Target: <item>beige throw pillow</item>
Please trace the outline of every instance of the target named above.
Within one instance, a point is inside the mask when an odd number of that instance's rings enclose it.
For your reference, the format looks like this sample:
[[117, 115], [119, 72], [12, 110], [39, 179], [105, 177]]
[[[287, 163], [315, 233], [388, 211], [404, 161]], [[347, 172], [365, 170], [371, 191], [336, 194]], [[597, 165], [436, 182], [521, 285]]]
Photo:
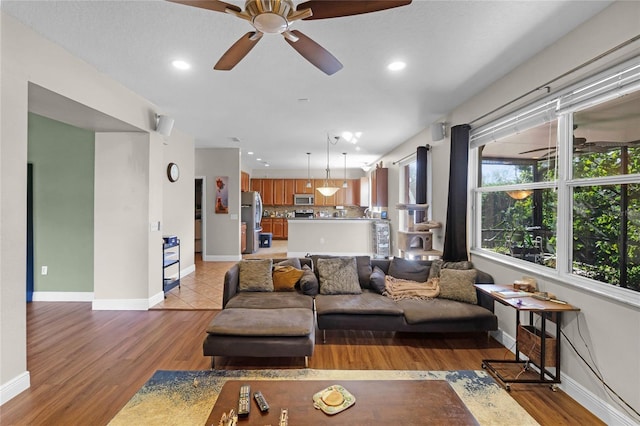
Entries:
[[259, 259], [257, 260], [243, 260], [239, 262], [239, 291], [256, 292], [272, 292], [274, 288], [272, 276], [272, 259]]
[[356, 259], [353, 257], [338, 257], [340, 258], [318, 259], [317, 262], [319, 276], [320, 294], [326, 295], [337, 294], [360, 294], [362, 291], [359, 283]]
[[476, 290], [474, 286], [477, 273], [475, 269], [466, 270], [446, 269], [441, 269], [440, 274], [440, 280], [439, 284], [440, 288], [440, 293], [438, 297], [448, 299], [455, 300], [472, 304], [477, 304], [477, 297]]

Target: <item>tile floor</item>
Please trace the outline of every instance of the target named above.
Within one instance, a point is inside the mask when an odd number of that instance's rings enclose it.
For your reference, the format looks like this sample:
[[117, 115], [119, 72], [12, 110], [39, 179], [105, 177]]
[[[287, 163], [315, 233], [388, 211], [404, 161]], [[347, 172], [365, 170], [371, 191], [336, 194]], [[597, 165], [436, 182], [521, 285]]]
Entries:
[[[204, 262], [200, 253], [195, 254], [195, 272], [182, 278], [180, 288], [174, 288], [168, 293], [163, 301], [150, 309], [196, 310], [213, 310], [222, 308], [222, 294], [224, 282], [224, 273], [236, 262]], [[271, 248], [261, 248], [254, 254], [243, 255], [243, 258], [286, 258], [287, 240], [273, 240]]]

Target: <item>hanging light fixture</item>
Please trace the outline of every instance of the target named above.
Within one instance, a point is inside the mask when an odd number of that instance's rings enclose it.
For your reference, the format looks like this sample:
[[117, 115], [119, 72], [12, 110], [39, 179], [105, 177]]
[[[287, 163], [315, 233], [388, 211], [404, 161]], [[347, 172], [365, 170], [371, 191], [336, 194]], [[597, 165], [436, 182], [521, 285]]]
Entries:
[[515, 190], [511, 191], [507, 191], [507, 194], [513, 199], [518, 200], [522, 200], [526, 198], [532, 194], [534, 192], [531, 190]]
[[345, 152], [343, 152], [344, 160], [344, 179], [343, 181], [342, 188], [346, 188], [348, 187], [347, 180], [347, 160], [346, 162], [347, 153]]
[[310, 157], [311, 153], [309, 152], [307, 152], [308, 160], [308, 176], [306, 184], [306, 188], [311, 188], [312, 186], [310, 178]]
[[[329, 153], [330, 139], [328, 133], [327, 136], [327, 160], [326, 177], [323, 186], [316, 189], [322, 194], [327, 197], [334, 195], [340, 188], [335, 186], [331, 186], [329, 181], [330, 179]], [[335, 136], [336, 144], [339, 139], [339, 136]]]

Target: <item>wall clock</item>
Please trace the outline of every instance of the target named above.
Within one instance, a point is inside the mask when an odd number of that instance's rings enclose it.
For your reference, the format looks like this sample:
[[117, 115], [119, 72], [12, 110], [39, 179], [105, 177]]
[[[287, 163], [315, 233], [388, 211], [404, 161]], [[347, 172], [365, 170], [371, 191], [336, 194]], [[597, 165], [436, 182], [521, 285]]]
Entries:
[[177, 164], [172, 162], [168, 164], [167, 170], [167, 174], [169, 181], [174, 182], [178, 181], [179, 175], [179, 168]]

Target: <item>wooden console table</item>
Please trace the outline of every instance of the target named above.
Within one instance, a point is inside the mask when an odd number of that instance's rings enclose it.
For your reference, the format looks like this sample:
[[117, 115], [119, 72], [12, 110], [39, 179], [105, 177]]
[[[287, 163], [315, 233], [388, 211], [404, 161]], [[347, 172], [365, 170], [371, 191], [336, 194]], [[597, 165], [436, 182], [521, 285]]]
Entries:
[[[489, 296], [500, 304], [514, 308], [516, 313], [516, 329], [517, 333], [515, 351], [515, 359], [511, 360], [486, 359], [482, 361], [482, 367], [487, 369], [505, 384], [505, 388], [510, 391], [510, 383], [536, 383], [551, 384], [551, 389], [555, 391], [560, 380], [561, 352], [561, 330], [562, 314], [566, 312], [579, 311], [580, 309], [567, 303], [561, 303], [536, 299], [528, 295], [512, 297], [504, 297], [496, 292], [513, 290], [512, 285], [477, 284], [476, 288]], [[539, 375], [535, 378], [506, 378], [496, 368], [501, 364], [521, 364], [523, 369], [527, 369], [529, 364], [535, 365], [539, 370]], [[547, 335], [546, 326], [547, 319], [555, 324], [555, 336]], [[529, 314], [528, 326], [521, 323], [521, 311]], [[536, 315], [540, 317], [540, 328], [535, 327], [534, 320]], [[528, 361], [522, 360], [520, 354], [527, 356]], [[555, 367], [555, 373], [550, 371], [548, 367]]]

